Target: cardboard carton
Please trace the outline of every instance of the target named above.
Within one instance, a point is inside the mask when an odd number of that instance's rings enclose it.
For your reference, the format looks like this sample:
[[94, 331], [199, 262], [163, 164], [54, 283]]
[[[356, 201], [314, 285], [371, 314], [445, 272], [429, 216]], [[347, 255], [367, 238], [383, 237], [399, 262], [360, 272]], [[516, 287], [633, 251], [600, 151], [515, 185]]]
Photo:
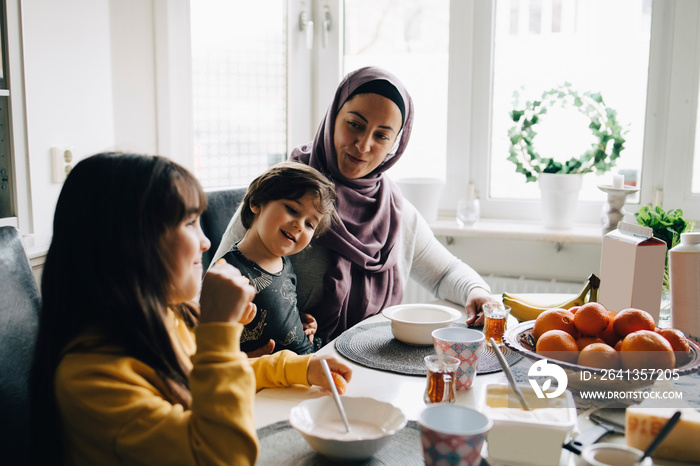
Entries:
[[651, 228], [620, 221], [617, 229], [605, 235], [603, 239], [601, 260], [599, 300], [606, 308], [615, 312], [632, 307], [650, 312], [658, 326], [667, 246], [665, 242], [653, 236], [653, 232]]

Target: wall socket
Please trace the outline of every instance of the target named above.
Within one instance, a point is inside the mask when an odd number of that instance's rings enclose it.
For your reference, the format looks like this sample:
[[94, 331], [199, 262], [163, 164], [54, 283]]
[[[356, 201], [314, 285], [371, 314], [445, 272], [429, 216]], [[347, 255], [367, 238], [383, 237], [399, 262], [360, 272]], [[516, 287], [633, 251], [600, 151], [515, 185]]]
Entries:
[[68, 174], [73, 167], [75, 162], [72, 148], [68, 147], [51, 147], [52, 171], [52, 181], [59, 184], [64, 182]]

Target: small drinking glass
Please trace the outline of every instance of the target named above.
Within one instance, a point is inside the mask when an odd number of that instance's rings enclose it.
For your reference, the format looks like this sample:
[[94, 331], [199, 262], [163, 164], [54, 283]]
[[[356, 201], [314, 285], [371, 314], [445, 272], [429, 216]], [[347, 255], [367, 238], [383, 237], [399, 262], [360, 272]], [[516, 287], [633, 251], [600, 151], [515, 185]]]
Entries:
[[456, 399], [456, 375], [460, 362], [458, 358], [444, 355], [429, 355], [424, 358], [427, 371], [427, 384], [424, 399], [425, 404], [442, 403], [455, 403]]
[[474, 225], [480, 219], [480, 204], [478, 198], [462, 198], [458, 200], [457, 211], [457, 222], [461, 228]]
[[506, 322], [511, 309], [510, 307], [498, 302], [489, 302], [482, 306], [485, 318], [484, 328], [483, 329], [487, 343], [493, 337], [497, 344], [502, 344], [502, 340], [506, 326]]

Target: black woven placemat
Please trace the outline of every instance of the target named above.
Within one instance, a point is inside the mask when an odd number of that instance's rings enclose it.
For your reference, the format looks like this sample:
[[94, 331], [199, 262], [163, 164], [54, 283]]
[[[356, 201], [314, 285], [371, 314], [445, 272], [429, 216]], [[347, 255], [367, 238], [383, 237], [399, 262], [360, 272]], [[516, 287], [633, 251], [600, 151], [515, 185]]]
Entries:
[[[433, 346], [417, 346], [405, 344], [393, 337], [390, 326], [390, 321], [356, 326], [342, 333], [335, 341], [335, 349], [343, 356], [356, 363], [367, 367], [405, 375], [425, 376], [424, 357], [435, 352]], [[490, 345], [485, 345], [478, 362], [477, 375], [498, 372], [502, 370], [499, 362]], [[501, 348], [507, 362], [511, 366], [521, 360], [523, 356], [503, 346]], [[463, 324], [452, 324], [452, 326], [467, 327]]]
[[[256, 465], [261, 466], [271, 465], [278, 466], [314, 466], [344, 464], [349, 463], [337, 463], [315, 452], [306, 442], [300, 433], [290, 426], [289, 421], [281, 421], [259, 429], [257, 433], [261, 445], [260, 452]], [[374, 465], [399, 465], [403, 466], [418, 465], [424, 465], [424, 460], [420, 437], [420, 427], [416, 421], [409, 421], [405, 427], [394, 435], [386, 446], [369, 459], [351, 464], [374, 466]]]

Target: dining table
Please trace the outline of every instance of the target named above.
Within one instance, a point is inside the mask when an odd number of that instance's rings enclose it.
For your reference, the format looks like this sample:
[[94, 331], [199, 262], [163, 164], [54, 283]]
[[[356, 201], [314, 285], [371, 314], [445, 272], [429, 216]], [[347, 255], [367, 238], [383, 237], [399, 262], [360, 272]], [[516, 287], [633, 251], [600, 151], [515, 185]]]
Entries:
[[[363, 464], [399, 464], [403, 466], [414, 464], [424, 464], [417, 420], [426, 405], [423, 400], [426, 383], [425, 375], [406, 374], [403, 370], [396, 371], [389, 368], [377, 369], [355, 357], [347, 358], [347, 348], [342, 352], [338, 351], [339, 343], [348, 340], [343, 338], [345, 333], [320, 349], [317, 355], [333, 355], [341, 359], [352, 368], [352, 377], [343, 396], [354, 397], [368, 397], [390, 403], [402, 410], [408, 420], [407, 432], [400, 441], [392, 442], [380, 452], [385, 457], [371, 460]], [[281, 388], [264, 388], [256, 394], [254, 405], [255, 424], [261, 444], [258, 465], [310, 465], [333, 464], [311, 450], [299, 433], [290, 426], [288, 421], [291, 410], [304, 400], [331, 395], [319, 387], [292, 386]], [[483, 404], [483, 390], [488, 383], [508, 384], [506, 376], [499, 367], [484, 373], [478, 371], [470, 389], [457, 391], [456, 404], [479, 409]], [[577, 423], [572, 434], [574, 435], [594, 426], [588, 416], [596, 405], [574, 397], [577, 404]], [[522, 383], [533, 361], [512, 354], [509, 363], [518, 383]], [[379, 327], [390, 323], [381, 313], [364, 320], [345, 332], [351, 332], [372, 326]], [[562, 448], [559, 466], [575, 466], [578, 461], [578, 455]], [[546, 302], [562, 302], [567, 295], [559, 294], [544, 295], [534, 294], [529, 298]], [[466, 325], [465, 309], [448, 301], [439, 300], [432, 303], [449, 306], [462, 311], [462, 316], [453, 325]], [[608, 434], [604, 442], [625, 443], [624, 435]], [[501, 464], [488, 458], [487, 444], [482, 450], [483, 464], [496, 465]], [[654, 459], [654, 464], [672, 466], [685, 463]], [[516, 320], [510, 315], [508, 325], [518, 324]], [[394, 451], [383, 452], [392, 446]]]

